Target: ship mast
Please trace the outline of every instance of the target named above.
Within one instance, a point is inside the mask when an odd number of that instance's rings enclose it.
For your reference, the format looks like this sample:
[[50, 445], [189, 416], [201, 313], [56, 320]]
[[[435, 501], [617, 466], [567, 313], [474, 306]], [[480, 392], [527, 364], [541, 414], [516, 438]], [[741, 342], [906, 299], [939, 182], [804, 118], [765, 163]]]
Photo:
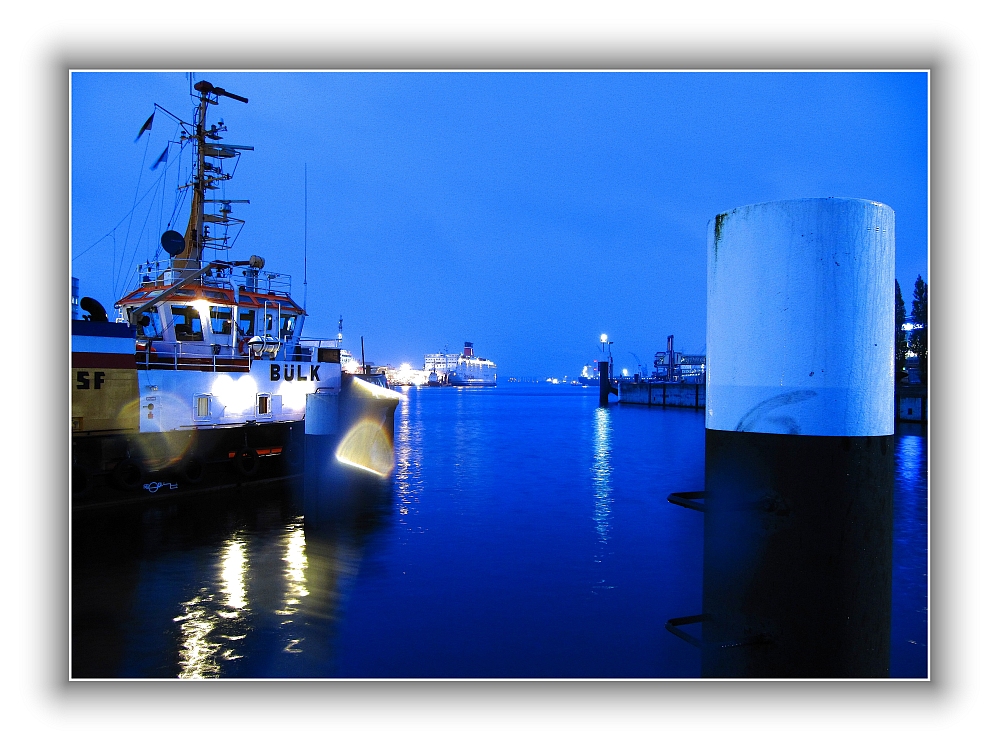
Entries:
[[[218, 105], [220, 95], [246, 103], [249, 99], [233, 94], [204, 80], [195, 84], [194, 88], [200, 95], [195, 115], [194, 133], [186, 137], [195, 143], [195, 161], [192, 181], [186, 186], [192, 189], [191, 211], [187, 228], [184, 235], [184, 249], [173, 257], [172, 267], [176, 270], [187, 270], [200, 268], [207, 241], [219, 238], [208, 237], [205, 225], [206, 221], [226, 225], [242, 222], [229, 216], [231, 203], [249, 203], [244, 200], [206, 200], [206, 190], [214, 189], [214, 182], [231, 179], [231, 175], [205, 160], [212, 157], [221, 160], [237, 156], [240, 150], [253, 150], [253, 147], [217, 143], [222, 137], [218, 134], [227, 130], [220, 120], [219, 126], [206, 127], [208, 104]], [[205, 202], [223, 204], [219, 214], [205, 215]]]

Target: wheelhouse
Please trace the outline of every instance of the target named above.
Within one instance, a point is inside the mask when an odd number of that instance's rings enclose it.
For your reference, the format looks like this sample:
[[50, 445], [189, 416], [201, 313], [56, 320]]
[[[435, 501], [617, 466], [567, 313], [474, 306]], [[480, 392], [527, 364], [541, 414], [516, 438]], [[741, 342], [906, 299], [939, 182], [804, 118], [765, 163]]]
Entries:
[[264, 271], [257, 267], [241, 268], [237, 264], [217, 262], [204, 265], [201, 275], [177, 268], [168, 260], [139, 266], [137, 288], [116, 303], [121, 321], [134, 321], [137, 331], [137, 362], [138, 366], [203, 365], [249, 366], [249, 357], [308, 362], [313, 352], [303, 349], [300, 342], [306, 312], [289, 296], [290, 276]]

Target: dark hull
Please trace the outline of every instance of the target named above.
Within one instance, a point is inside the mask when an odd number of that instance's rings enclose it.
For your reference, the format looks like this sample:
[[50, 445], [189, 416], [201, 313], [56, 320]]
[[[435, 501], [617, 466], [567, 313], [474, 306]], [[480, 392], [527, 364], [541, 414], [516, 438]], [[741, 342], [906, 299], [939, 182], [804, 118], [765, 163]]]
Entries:
[[245, 425], [233, 427], [152, 433], [76, 434], [72, 440], [72, 466], [71, 495], [73, 508], [126, 504], [162, 497], [204, 492], [247, 483], [277, 480], [300, 472], [303, 460], [303, 421]]

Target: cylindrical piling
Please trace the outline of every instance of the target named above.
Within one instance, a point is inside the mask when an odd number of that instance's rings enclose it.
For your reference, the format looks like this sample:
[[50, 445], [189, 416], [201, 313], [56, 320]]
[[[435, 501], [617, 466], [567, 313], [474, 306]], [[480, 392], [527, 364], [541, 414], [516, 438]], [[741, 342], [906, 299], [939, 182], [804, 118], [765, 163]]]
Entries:
[[830, 198], [783, 201], [747, 206], [716, 216], [708, 236], [708, 277], [703, 675], [738, 677], [888, 677], [891, 588], [893, 437], [894, 213], [888, 206], [868, 200]]
[[343, 473], [335, 462], [335, 451], [341, 435], [340, 418], [340, 393], [320, 391], [306, 395], [304, 435], [305, 456], [303, 482], [304, 521], [307, 526], [316, 526], [330, 514], [330, 507], [343, 484]]
[[310, 527], [339, 521], [380, 498], [390, 486], [388, 479], [394, 465], [393, 443], [394, 415], [400, 396], [397, 392], [350, 375], [343, 375], [339, 392], [319, 392], [307, 395], [305, 422], [306, 461], [303, 492], [305, 524]]
[[598, 362], [599, 379], [599, 406], [607, 406], [609, 402], [609, 394], [613, 393], [618, 396], [618, 388], [611, 379], [610, 364], [609, 360], [603, 360]]

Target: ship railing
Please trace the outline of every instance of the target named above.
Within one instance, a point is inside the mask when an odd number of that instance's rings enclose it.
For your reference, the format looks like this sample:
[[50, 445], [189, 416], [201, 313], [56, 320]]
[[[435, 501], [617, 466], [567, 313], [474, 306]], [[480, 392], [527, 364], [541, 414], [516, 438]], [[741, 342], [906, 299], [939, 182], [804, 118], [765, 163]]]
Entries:
[[[233, 288], [234, 284], [252, 292], [282, 294], [289, 297], [291, 293], [291, 278], [289, 274], [239, 267], [216, 267], [204, 275], [201, 280], [202, 285], [224, 288]], [[139, 264], [136, 271], [136, 286], [145, 289], [166, 289], [179, 281], [196, 266], [185, 267], [182, 262], [167, 259]]]
[[286, 358], [292, 361], [305, 361], [316, 362], [320, 361], [319, 356], [320, 349], [328, 350], [333, 349], [341, 350], [342, 346], [342, 339], [330, 338], [307, 338], [303, 337], [298, 339], [295, 345], [287, 347]]
[[241, 350], [238, 346], [200, 342], [167, 342], [160, 340], [150, 340], [138, 339], [137, 344], [137, 363], [145, 365], [146, 369], [195, 370], [200, 371], [210, 367], [211, 371], [230, 371], [234, 368], [249, 371], [250, 365], [250, 352]]
[[237, 280], [237, 285], [251, 292], [282, 294], [286, 296], [291, 296], [291, 278], [289, 274], [242, 268], [238, 269], [229, 269], [232, 278]]
[[[236, 367], [249, 369], [252, 355], [251, 344], [235, 345], [201, 341], [189, 342], [173, 342], [156, 339], [138, 339], [137, 344], [137, 362], [151, 369], [200, 370], [210, 367], [212, 371], [229, 370]], [[307, 362], [316, 363], [321, 361], [319, 357], [320, 349], [340, 349], [338, 339], [294, 339], [272, 340], [278, 347], [278, 351], [270, 357], [275, 361]]]

